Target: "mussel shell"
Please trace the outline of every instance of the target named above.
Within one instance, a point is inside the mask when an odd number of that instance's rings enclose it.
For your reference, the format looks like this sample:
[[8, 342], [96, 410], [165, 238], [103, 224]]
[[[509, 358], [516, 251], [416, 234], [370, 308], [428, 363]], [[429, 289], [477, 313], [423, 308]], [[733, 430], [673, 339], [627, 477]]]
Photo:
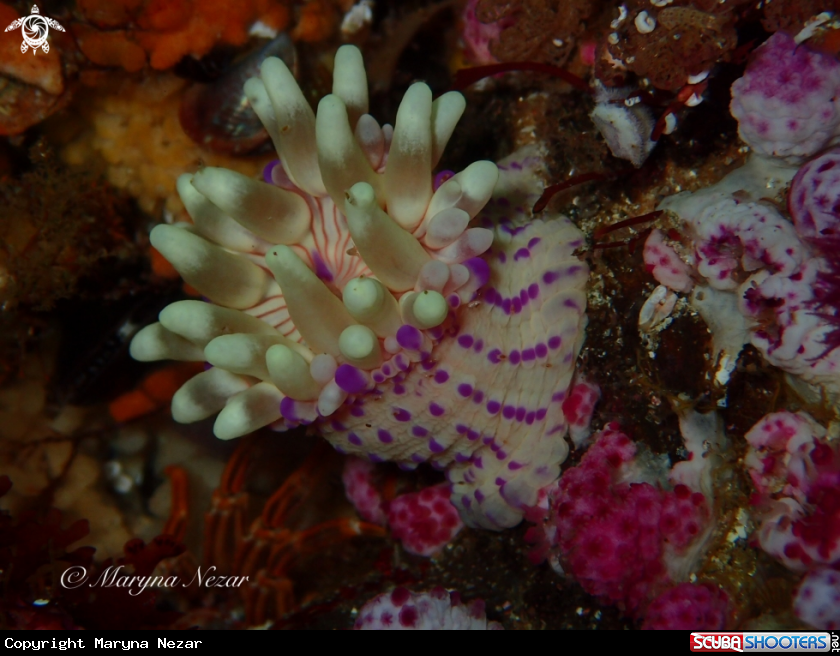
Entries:
[[259, 75], [260, 64], [268, 57], [275, 56], [281, 58], [292, 72], [296, 72], [297, 60], [295, 47], [287, 34], [283, 33], [234, 62], [227, 70], [212, 83], [194, 85], [185, 91], [181, 101], [179, 116], [181, 125], [187, 135], [198, 144], [214, 152], [232, 155], [250, 154], [268, 142], [269, 136], [259, 119], [250, 106], [243, 89], [245, 82], [250, 78]]

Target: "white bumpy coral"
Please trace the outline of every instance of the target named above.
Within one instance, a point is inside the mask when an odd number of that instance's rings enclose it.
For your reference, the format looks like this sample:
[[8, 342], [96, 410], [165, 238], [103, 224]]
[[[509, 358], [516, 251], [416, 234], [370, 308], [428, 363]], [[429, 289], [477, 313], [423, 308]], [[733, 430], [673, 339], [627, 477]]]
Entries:
[[[359, 50], [345, 45], [336, 53], [333, 92], [321, 100], [315, 115], [284, 62], [271, 57], [262, 64], [260, 77], [249, 80], [244, 88], [253, 108], [268, 129], [281, 161], [266, 172], [267, 181], [255, 180], [225, 169], [209, 168], [179, 177], [177, 189], [194, 223], [156, 226], [150, 241], [190, 284], [210, 301], [179, 301], [162, 310], [158, 322], [140, 330], [130, 345], [133, 358], [145, 361], [168, 359], [209, 362], [213, 366], [186, 383], [171, 401], [174, 419], [192, 423], [218, 413], [213, 432], [222, 440], [238, 437], [270, 424], [280, 429], [331, 415], [352, 395], [372, 389], [375, 380], [392, 377], [402, 366], [395, 360], [425, 358], [453, 316], [451, 309], [470, 301], [487, 278], [486, 264], [476, 258], [491, 246], [493, 232], [467, 226], [489, 199], [498, 178], [497, 165], [483, 160], [473, 164], [433, 190], [432, 173], [464, 109], [464, 98], [454, 91], [434, 100], [426, 84], [412, 84], [400, 105], [395, 127], [381, 126], [368, 112], [367, 79]], [[409, 337], [419, 348], [405, 349], [396, 333], [407, 325], [418, 330]]]

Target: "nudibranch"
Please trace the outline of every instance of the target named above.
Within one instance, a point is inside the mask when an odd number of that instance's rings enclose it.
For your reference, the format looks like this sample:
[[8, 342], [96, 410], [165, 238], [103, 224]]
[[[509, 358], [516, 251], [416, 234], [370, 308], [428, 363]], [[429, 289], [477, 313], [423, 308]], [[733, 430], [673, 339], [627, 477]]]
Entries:
[[276, 430], [310, 424], [340, 451], [412, 469], [424, 461], [447, 471], [454, 502], [468, 525], [500, 529], [520, 522], [523, 506], [535, 503], [537, 490], [555, 480], [568, 451], [562, 407], [584, 335], [587, 268], [573, 253], [584, 242], [581, 232], [564, 216], [532, 221], [529, 209], [542, 190], [540, 162], [535, 150], [520, 151], [498, 165], [480, 160], [448, 178], [432, 172], [466, 105], [462, 95], [451, 91], [433, 101], [429, 86], [417, 82], [406, 91], [393, 128], [369, 116], [366, 74], [359, 49], [344, 45], [335, 56], [333, 91], [312, 111], [288, 68], [278, 58], [269, 58], [245, 87], [247, 97], [273, 140], [281, 161], [267, 168], [263, 180], [254, 180], [228, 170], [209, 168], [179, 177], [177, 188], [194, 223], [156, 226], [150, 242], [207, 299], [174, 302], [134, 338], [130, 352], [138, 360], [167, 359], [205, 361], [212, 366], [186, 383], [172, 399], [173, 418], [190, 423], [218, 414], [213, 430], [220, 439], [236, 438], [268, 425]]

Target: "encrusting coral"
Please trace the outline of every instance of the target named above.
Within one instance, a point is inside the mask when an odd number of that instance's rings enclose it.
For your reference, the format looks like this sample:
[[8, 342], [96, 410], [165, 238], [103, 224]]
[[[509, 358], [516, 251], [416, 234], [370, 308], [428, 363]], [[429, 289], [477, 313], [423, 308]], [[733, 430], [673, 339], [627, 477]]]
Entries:
[[[466, 105], [461, 94], [450, 92], [433, 101], [430, 88], [419, 82], [410, 87], [399, 109], [395, 128], [381, 127], [368, 113], [367, 80], [359, 50], [345, 45], [336, 54], [333, 93], [322, 99], [315, 116], [285, 64], [273, 57], [262, 63], [261, 77], [248, 80], [245, 92], [277, 148], [282, 161], [265, 168], [265, 182], [213, 167], [178, 179], [178, 190], [195, 224], [161, 225], [152, 230], [151, 242], [209, 302], [182, 301], [165, 308], [158, 322], [140, 331], [131, 345], [134, 358], [206, 361], [214, 366], [186, 383], [172, 400], [173, 417], [187, 423], [219, 413], [213, 431], [224, 440], [270, 425], [277, 430], [311, 423], [340, 451], [398, 463], [409, 470], [425, 460], [448, 471], [453, 501], [467, 524], [499, 529], [519, 523], [523, 505], [533, 505], [538, 489], [554, 481], [568, 452], [562, 408], [583, 336], [587, 267], [572, 254], [583, 242], [581, 233], [564, 217], [532, 221], [528, 209], [542, 190], [537, 152], [518, 152], [499, 165], [480, 160], [454, 176], [431, 174]], [[478, 214], [482, 227], [467, 227]]]

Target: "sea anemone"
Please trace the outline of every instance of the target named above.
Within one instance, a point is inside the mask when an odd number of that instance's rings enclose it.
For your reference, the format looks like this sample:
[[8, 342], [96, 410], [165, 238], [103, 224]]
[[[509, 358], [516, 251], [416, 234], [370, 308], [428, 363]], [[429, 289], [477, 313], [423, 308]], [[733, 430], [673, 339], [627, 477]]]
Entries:
[[[480, 160], [436, 186], [432, 172], [466, 104], [461, 94], [450, 92], [435, 100], [425, 83], [412, 84], [399, 108], [395, 127], [381, 126], [369, 115], [366, 76], [359, 50], [345, 45], [336, 54], [333, 90], [313, 113], [288, 68], [276, 57], [263, 62], [260, 77], [247, 81], [245, 92], [276, 146], [281, 162], [267, 168], [262, 182], [223, 169], [207, 168], [179, 179], [177, 188], [195, 224], [156, 226], [150, 241], [208, 301], [180, 301], [161, 311], [160, 321], [141, 330], [132, 342], [131, 355], [140, 360], [170, 359], [207, 361], [212, 367], [187, 382], [172, 399], [173, 418], [181, 422], [197, 421], [218, 413], [213, 432], [224, 440], [270, 425], [277, 430], [310, 423], [340, 451], [413, 468], [425, 461], [448, 471], [453, 501], [468, 524], [497, 528], [515, 525], [540, 488], [554, 480], [568, 451], [562, 408], [583, 336], [587, 267], [572, 254], [583, 242], [581, 233], [564, 217], [533, 221], [528, 209], [541, 191], [540, 160], [532, 150], [515, 154], [499, 165]], [[468, 227], [480, 212], [481, 227]]]

